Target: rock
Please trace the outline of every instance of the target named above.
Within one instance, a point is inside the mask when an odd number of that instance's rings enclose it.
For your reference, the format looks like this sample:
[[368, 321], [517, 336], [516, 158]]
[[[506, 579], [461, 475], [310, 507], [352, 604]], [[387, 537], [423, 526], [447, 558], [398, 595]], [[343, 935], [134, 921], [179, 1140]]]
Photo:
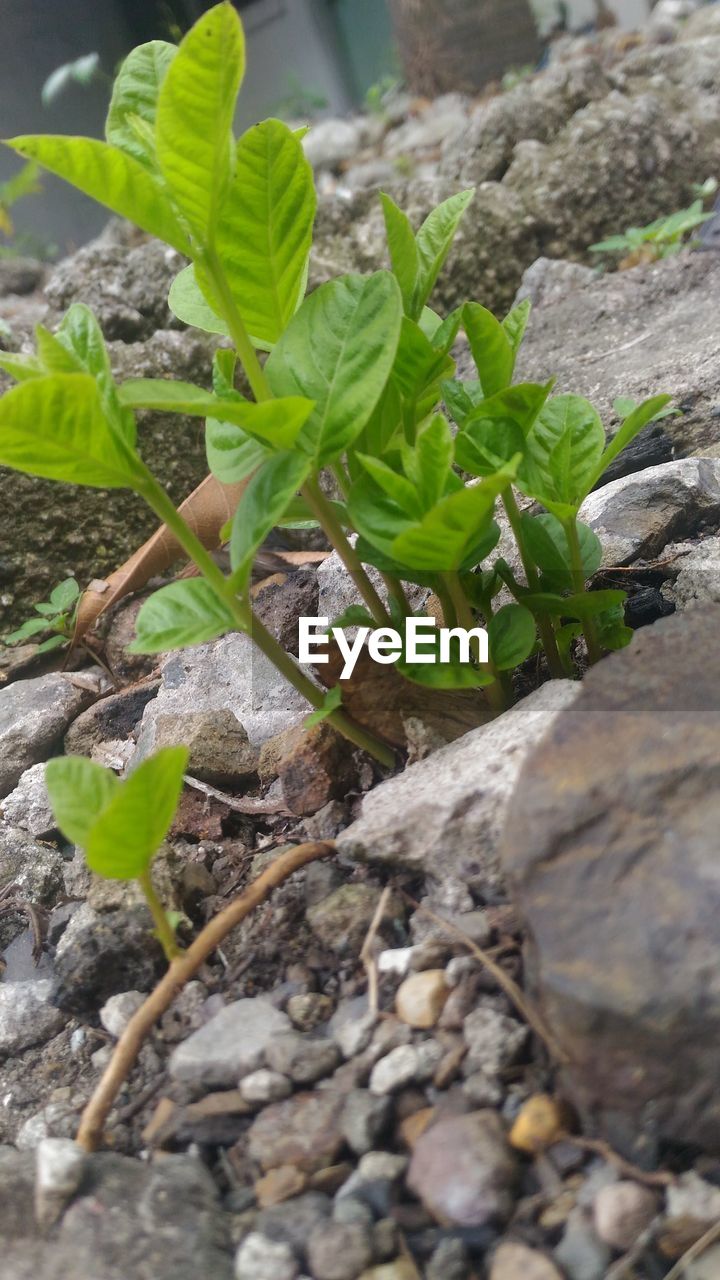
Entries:
[[339, 1063], [340, 1054], [337, 1046], [332, 1039], [303, 1036], [294, 1031], [274, 1035], [267, 1045], [265, 1057], [271, 1069], [289, 1078], [296, 1084], [310, 1084], [330, 1074]]
[[307, 1176], [293, 1166], [282, 1166], [272, 1170], [256, 1181], [253, 1188], [258, 1205], [261, 1209], [271, 1207], [289, 1200], [303, 1192], [307, 1185]]
[[270, 1241], [258, 1232], [251, 1232], [240, 1245], [235, 1260], [235, 1280], [296, 1280], [300, 1269], [291, 1249], [286, 1243]]
[[125, 1030], [130, 1020], [144, 1002], [145, 996], [137, 991], [127, 991], [111, 996], [99, 1011], [100, 1022], [107, 1032], [115, 1039], [119, 1039]]
[[333, 1002], [331, 997], [318, 992], [308, 992], [291, 996], [286, 1007], [286, 1011], [293, 1025], [301, 1031], [311, 1031], [328, 1020], [333, 1012]]
[[154, 719], [154, 750], [176, 745], [186, 746], [190, 753], [188, 773], [201, 780], [222, 787], [237, 787], [249, 781], [257, 771], [258, 752], [249, 743], [247, 732], [234, 713], [227, 708], [218, 708], [211, 711], [205, 711], [158, 714]]
[[580, 686], [568, 681], [555, 681], [545, 685], [495, 721], [474, 730], [406, 770], [403, 774], [380, 784], [364, 798], [361, 817], [338, 835], [338, 850], [341, 857], [380, 862], [437, 878], [447, 875], [496, 887], [501, 884], [498, 845], [516, 780], [526, 753], [549, 729], [557, 715], [577, 698]]
[[693, 1169], [681, 1174], [668, 1188], [666, 1195], [666, 1210], [668, 1223], [686, 1220], [698, 1225], [698, 1237], [720, 1218], [720, 1189], [702, 1178]]
[[387, 134], [384, 145], [384, 154], [390, 157], [402, 156], [415, 152], [431, 151], [441, 145], [451, 146], [465, 131], [468, 123], [467, 100], [458, 94], [447, 94], [437, 99], [417, 116], [410, 118]]
[[566, 1126], [567, 1120], [562, 1107], [555, 1099], [546, 1094], [534, 1094], [524, 1102], [515, 1119], [508, 1140], [513, 1147], [529, 1154], [535, 1154], [544, 1150], [551, 1144], [557, 1142]]
[[369, 1088], [372, 1093], [378, 1095], [384, 1095], [395, 1091], [412, 1082], [422, 1083], [431, 1077], [442, 1056], [442, 1048], [437, 1041], [427, 1041], [417, 1045], [399, 1045], [378, 1061], [372, 1069]]
[[98, 694], [91, 689], [74, 683], [72, 677], [58, 673], [49, 673], [29, 680], [19, 680], [0, 690], [0, 798], [9, 794], [17, 785], [25, 771], [31, 766], [47, 758], [72, 721]]
[[36, 259], [20, 256], [4, 258], [0, 262], [0, 298], [11, 294], [18, 295], [28, 295], [41, 286], [45, 272], [44, 265]]
[[657, 1135], [720, 1152], [720, 1116], [713, 1084], [717, 1070], [711, 1049], [720, 1020], [720, 989], [706, 960], [717, 945], [716, 836], [720, 816], [716, 778], [720, 731], [716, 707], [720, 681], [719, 606], [700, 606], [640, 631], [631, 647], [606, 659], [587, 675], [580, 698], [556, 722], [541, 749], [530, 756], [521, 775], [505, 833], [504, 862], [531, 937], [527, 959], [530, 987], [537, 983], [546, 1019], [574, 1064], [567, 1078], [576, 1102], [612, 1127], [613, 1141], [630, 1148], [647, 1114]]
[[397, 1015], [402, 1021], [415, 1028], [426, 1029], [433, 1027], [437, 1022], [450, 992], [444, 971], [440, 969], [428, 969], [413, 974], [402, 983], [397, 992], [395, 1006]]
[[289, 1018], [260, 997], [236, 1001], [224, 1008], [174, 1049], [169, 1062], [169, 1071], [173, 1079], [206, 1087], [230, 1087], [243, 1077], [257, 1070], [262, 1064], [269, 1046], [274, 1037], [290, 1029]]
[[720, 1246], [714, 1245], [705, 1250], [700, 1257], [688, 1262], [685, 1269], [686, 1280], [714, 1280], [720, 1266]]
[[262, 1210], [257, 1216], [255, 1222], [256, 1229], [271, 1240], [287, 1243], [298, 1257], [303, 1258], [308, 1238], [317, 1223], [326, 1219], [330, 1216], [331, 1202], [327, 1196], [315, 1191], [308, 1191], [285, 1203]]
[[303, 139], [303, 147], [307, 158], [315, 169], [337, 169], [341, 162], [351, 159], [360, 148], [362, 140], [361, 126], [357, 120], [327, 119], [314, 123]]
[[105, 697], [79, 715], [67, 731], [64, 741], [65, 753], [87, 756], [106, 764], [108, 757], [116, 752], [120, 757], [129, 744], [129, 739], [139, 724], [146, 706], [154, 698], [159, 686], [157, 682], [151, 681]]
[[151, 336], [156, 330], [167, 328], [171, 321], [166, 299], [172, 281], [185, 264], [178, 252], [154, 239], [133, 248], [90, 243], [62, 261], [54, 268], [46, 285], [45, 294], [51, 309], [49, 323], [54, 324], [73, 302], [80, 301], [92, 308], [107, 339], [119, 339], [128, 344]]
[[57, 848], [37, 841], [31, 837], [28, 831], [0, 822], [0, 873], [3, 884], [12, 884], [17, 887], [13, 896], [45, 908], [51, 907], [63, 891], [63, 857]]
[[52, 999], [59, 1009], [78, 1014], [94, 1012], [112, 995], [130, 990], [149, 991], [166, 967], [163, 951], [152, 933], [152, 919], [146, 907], [136, 907], [98, 912], [84, 902], [74, 913], [57, 946], [54, 962], [55, 975], [52, 986]]
[[299, 643], [298, 618], [302, 616], [318, 616], [318, 584], [317, 573], [314, 566], [307, 569], [297, 568], [288, 572], [287, 576], [277, 575], [282, 579], [276, 582], [272, 577], [259, 589], [254, 601], [254, 612], [288, 652], [297, 657]]
[[2, 802], [2, 815], [5, 822], [40, 838], [47, 837], [57, 830], [45, 783], [45, 766], [42, 762], [32, 766], [22, 774], [16, 787]]
[[676, 562], [679, 567], [679, 572], [674, 583], [665, 585], [663, 594], [680, 610], [703, 603], [720, 603], [720, 537], [708, 537], [696, 545], [686, 544], [677, 549], [685, 551]]
[[87, 1154], [70, 1139], [56, 1138], [43, 1138], [36, 1149], [37, 1165], [36, 1169], [35, 1214], [39, 1226], [44, 1231], [58, 1220], [68, 1202], [78, 1190], [83, 1179], [87, 1165]]
[[260, 773], [264, 780], [274, 776], [280, 779], [284, 801], [291, 812], [300, 816], [314, 814], [334, 799], [343, 799], [347, 792], [357, 786], [357, 769], [354, 762], [352, 745], [327, 724], [320, 724], [308, 730], [302, 725], [291, 727], [265, 743], [260, 758]]
[[246, 729], [251, 746], [258, 748], [270, 737], [302, 719], [307, 713], [307, 703], [254, 646], [246, 634], [232, 633], [218, 640], [170, 655], [162, 665], [160, 691], [144, 712], [135, 759], [140, 760], [155, 750], [157, 717], [172, 713], [182, 715], [229, 709]]
[[562, 1270], [569, 1280], [604, 1280], [612, 1256], [609, 1247], [598, 1239], [587, 1216], [582, 1208], [576, 1206], [569, 1214], [561, 1242], [555, 1250], [554, 1255]]
[[509, 1216], [513, 1202], [512, 1190], [516, 1175], [516, 1164], [505, 1138], [499, 1118], [494, 1111], [482, 1110], [465, 1115], [438, 1120], [419, 1137], [412, 1153], [407, 1179], [408, 1186], [422, 1201], [426, 1208], [441, 1225], [476, 1227], [503, 1221]]
[[600, 538], [603, 549], [603, 566], [630, 564], [640, 558], [651, 560], [659, 558], [668, 542], [695, 535], [707, 524], [716, 524], [720, 518], [720, 459], [686, 458], [673, 462], [648, 468], [637, 474], [622, 477], [591, 493], [580, 508], [579, 517], [593, 529]]
[[307, 1172], [314, 1172], [333, 1164], [343, 1145], [343, 1137], [340, 1127], [340, 1118], [344, 1103], [342, 1095], [329, 1089], [312, 1093], [299, 1093], [286, 1100], [266, 1107], [253, 1122], [248, 1133], [248, 1151], [265, 1171], [288, 1163]]
[[630, 1250], [638, 1238], [649, 1226], [658, 1212], [658, 1198], [650, 1189], [636, 1182], [623, 1180], [602, 1188], [596, 1194], [593, 1209], [595, 1231], [602, 1242], [621, 1253]]
[[340, 1122], [343, 1136], [354, 1153], [361, 1156], [372, 1150], [387, 1124], [391, 1110], [390, 1099], [386, 1096], [377, 1096], [368, 1090], [359, 1088], [349, 1091], [345, 1102]]
[[240, 1094], [248, 1103], [264, 1105], [268, 1103], [284, 1100], [292, 1091], [292, 1086], [287, 1077], [275, 1071], [263, 1067], [246, 1075], [240, 1082]]
[[5, 1058], [22, 1052], [29, 1047], [47, 1042], [63, 1028], [66, 1020], [62, 1013], [50, 1003], [52, 984], [47, 978], [33, 981], [0, 985], [0, 1057]]
[[514, 300], [514, 306], [525, 300], [530, 300], [534, 308], [556, 303], [576, 291], [594, 282], [598, 278], [593, 269], [571, 261], [540, 257], [525, 270]]
[[338, 1020], [333, 1019], [332, 1027], [333, 1035], [345, 1059], [352, 1059], [365, 1050], [369, 1045], [377, 1020], [377, 1015], [369, 1011], [358, 1018], [349, 1017]]
[[[375, 913], [381, 893], [379, 888], [360, 882], [353, 882], [341, 886], [323, 900], [307, 909], [306, 916], [313, 933], [324, 946], [340, 953], [357, 952], [361, 947]], [[394, 918], [403, 915], [402, 904], [396, 899], [390, 898], [384, 918], [385, 929]]]
[[489, 1077], [482, 1071], [476, 1071], [467, 1076], [463, 1083], [463, 1093], [472, 1107], [477, 1108], [495, 1107], [500, 1105], [503, 1099], [503, 1091], [496, 1078]]
[[548, 1256], [519, 1242], [503, 1241], [494, 1252], [489, 1273], [488, 1280], [563, 1280], [563, 1275]]
[[372, 1238], [366, 1226], [357, 1223], [320, 1222], [313, 1230], [307, 1242], [307, 1252], [310, 1269], [316, 1280], [354, 1280], [373, 1260]]
[[357, 1280], [417, 1280], [417, 1269], [412, 1258], [406, 1256], [397, 1258], [386, 1264], [375, 1266], [363, 1272]]
[[489, 1007], [479, 1007], [466, 1017], [463, 1030], [468, 1052], [463, 1063], [463, 1069], [466, 1076], [481, 1070], [488, 1077], [496, 1076], [517, 1060], [528, 1039], [527, 1027]]

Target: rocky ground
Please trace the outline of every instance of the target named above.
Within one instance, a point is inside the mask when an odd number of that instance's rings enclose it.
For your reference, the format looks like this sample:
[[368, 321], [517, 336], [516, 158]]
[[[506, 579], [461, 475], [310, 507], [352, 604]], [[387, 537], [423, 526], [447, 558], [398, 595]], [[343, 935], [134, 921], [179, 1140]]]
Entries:
[[[626, 588], [634, 645], [604, 661], [581, 682], [539, 683], [536, 670], [524, 671], [515, 708], [484, 725], [467, 705], [417, 699], [387, 671], [351, 684], [351, 711], [379, 724], [408, 764], [386, 779], [324, 727], [300, 732], [304, 707], [239, 635], [156, 661], [126, 654], [138, 600], [118, 608], [102, 640], [114, 685], [99, 667], [65, 673], [15, 665], [0, 693], [0, 1280], [192, 1280], [659, 1280], [673, 1275], [708, 1280], [720, 1274], [718, 882], [720, 625], [720, 256], [711, 249], [601, 278], [575, 259], [596, 235], [678, 206], [692, 181], [719, 171], [717, 81], [720, 23], [714, 6], [671, 42], [622, 48], [615, 33], [567, 51], [540, 77], [484, 104], [440, 104], [379, 127], [372, 156], [314, 157], [331, 186], [320, 224], [343, 227], [343, 261], [368, 266], [376, 221], [352, 168], [412, 151], [407, 135], [458, 108], [463, 128], [418, 146], [417, 203], [461, 181], [481, 181], [473, 221], [446, 283], [446, 303], [462, 288], [498, 305], [518, 290], [536, 302], [520, 373], [592, 395], [612, 429], [612, 400], [667, 390], [681, 411], [646, 433], [580, 514], [602, 537], [606, 555], [595, 584]], [[188, 744], [192, 779], [155, 872], [166, 902], [184, 915], [187, 939], [288, 846], [309, 839], [336, 839], [337, 854], [297, 873], [226, 939], [157, 1025], [110, 1114], [104, 1151], [84, 1157], [70, 1140], [119, 1034], [165, 968], [145, 907], [130, 886], [95, 879], [54, 828], [43, 781], [45, 759], [63, 748], [120, 767], [165, 743]], [[119, 369], [202, 378], [208, 353], [202, 339], [172, 328], [162, 299], [178, 262], [117, 230], [56, 269], [44, 293], [10, 293], [0, 308], [22, 341], [30, 318], [80, 297], [98, 307]], [[345, 576], [334, 558], [265, 584], [257, 604], [268, 626], [291, 647], [297, 613], [338, 613], [348, 598]], [[100, 506], [68, 489], [60, 507], [78, 539], [40, 519], [22, 602], [41, 581], [47, 545], [60, 541], [63, 571], [108, 565], [88, 535]], [[190, 424], [174, 452], [162, 421], [149, 419], [145, 439], [167, 462], [177, 497], [194, 481]], [[113, 565], [146, 529], [130, 507], [116, 506], [98, 534]], [[14, 478], [3, 492], [36, 515], [42, 486]], [[337, 245], [322, 239], [314, 271], [321, 278]]]

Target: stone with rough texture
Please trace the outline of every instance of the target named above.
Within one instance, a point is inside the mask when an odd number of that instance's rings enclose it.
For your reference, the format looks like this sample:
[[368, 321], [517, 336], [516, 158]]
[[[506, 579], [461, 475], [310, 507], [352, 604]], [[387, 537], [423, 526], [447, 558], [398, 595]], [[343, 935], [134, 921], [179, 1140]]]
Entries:
[[505, 1241], [500, 1244], [493, 1254], [488, 1280], [563, 1280], [562, 1274], [552, 1260], [546, 1255], [519, 1242]]
[[373, 1260], [372, 1240], [367, 1228], [359, 1223], [322, 1222], [315, 1227], [307, 1242], [307, 1256], [312, 1275], [318, 1280], [354, 1280]]
[[175, 1048], [170, 1058], [169, 1070], [172, 1077], [183, 1082], [211, 1087], [233, 1086], [243, 1077], [261, 1067], [268, 1046], [275, 1036], [292, 1028], [286, 1015], [261, 998], [239, 1000], [227, 1006]]
[[354, 155], [361, 144], [361, 127], [357, 121], [332, 118], [315, 123], [303, 138], [303, 147], [308, 161], [317, 169], [334, 169]]
[[595, 1198], [593, 1206], [594, 1225], [597, 1235], [604, 1243], [621, 1252], [627, 1252], [639, 1237], [648, 1227], [658, 1211], [658, 1197], [651, 1189], [633, 1181], [624, 1180], [600, 1188]]
[[469, 1013], [464, 1022], [463, 1032], [468, 1049], [463, 1065], [464, 1074], [470, 1075], [481, 1070], [489, 1078], [495, 1077], [507, 1067], [516, 1061], [528, 1039], [528, 1028], [516, 1020], [488, 1007], [480, 1007]]
[[411, 975], [401, 984], [396, 994], [396, 1014], [402, 1021], [415, 1028], [426, 1029], [433, 1027], [437, 1023], [450, 991], [443, 969], [427, 969]]
[[36, 1179], [35, 1210], [39, 1225], [46, 1229], [59, 1218], [66, 1205], [79, 1188], [87, 1167], [87, 1155], [73, 1140], [61, 1138], [43, 1138], [36, 1147]]
[[[378, 887], [360, 882], [353, 882], [341, 886], [322, 900], [307, 909], [306, 916], [312, 932], [324, 946], [340, 953], [359, 951], [376, 911], [381, 891]], [[396, 899], [391, 898], [387, 905], [384, 920], [386, 927], [393, 917], [401, 916], [403, 911], [402, 904]]]
[[[695, 545], [691, 544], [683, 544], [677, 548], [680, 557], [674, 562], [679, 571], [673, 584], [666, 583], [663, 589], [663, 595], [669, 599], [679, 611], [702, 603], [720, 603], [720, 537], [711, 536]], [[669, 547], [665, 554], [671, 554], [673, 550]]]
[[264, 1105], [269, 1103], [283, 1100], [292, 1092], [292, 1086], [286, 1076], [266, 1068], [261, 1068], [243, 1077], [240, 1083], [240, 1093], [243, 1099], [252, 1104]]
[[389, 1118], [391, 1111], [391, 1102], [387, 1096], [377, 1096], [365, 1089], [354, 1089], [349, 1092], [345, 1102], [341, 1119], [342, 1132], [350, 1148], [358, 1155], [363, 1155], [372, 1150], [374, 1145], [378, 1140]]
[[66, 1020], [62, 1012], [50, 1003], [52, 984], [47, 978], [38, 980], [0, 985], [0, 1058], [16, 1054], [34, 1045], [45, 1043], [62, 1029]]
[[14, 789], [25, 771], [33, 765], [47, 758], [72, 721], [96, 696], [90, 689], [76, 685], [69, 676], [59, 673], [49, 674], [26, 680], [20, 680], [0, 690], [0, 798], [5, 796]]
[[477, 1227], [505, 1220], [510, 1214], [513, 1203], [512, 1190], [516, 1176], [516, 1162], [506, 1142], [500, 1119], [494, 1111], [482, 1110], [466, 1115], [442, 1119], [428, 1128], [418, 1139], [413, 1150], [407, 1177], [407, 1185], [422, 1201], [426, 1208], [441, 1225], [451, 1226]]
[[612, 1255], [610, 1248], [598, 1238], [593, 1228], [592, 1223], [582, 1207], [576, 1206], [569, 1214], [561, 1242], [555, 1250], [554, 1255], [564, 1274], [571, 1280], [605, 1280]]
[[2, 802], [2, 815], [5, 822], [27, 831], [33, 836], [42, 838], [50, 835], [57, 829], [45, 782], [45, 763], [40, 762], [24, 772], [15, 788]]
[[247, 1236], [238, 1249], [235, 1262], [235, 1280], [294, 1280], [299, 1274], [299, 1266], [289, 1246], [282, 1242], [271, 1241], [258, 1232], [252, 1232]]
[[330, 1074], [338, 1064], [340, 1057], [340, 1050], [332, 1039], [302, 1035], [294, 1031], [289, 1031], [274, 1035], [267, 1045], [266, 1054], [267, 1063], [272, 1070], [290, 1078], [295, 1084], [310, 1084]]
[[343, 1135], [339, 1124], [344, 1102], [342, 1095], [328, 1089], [311, 1093], [299, 1093], [288, 1099], [265, 1108], [254, 1121], [248, 1133], [248, 1149], [251, 1156], [265, 1171], [282, 1165], [291, 1164], [304, 1171], [313, 1172], [324, 1168], [334, 1163], [343, 1145]]
[[217, 708], [210, 711], [165, 712], [154, 717], [154, 750], [177, 745], [186, 746], [190, 752], [187, 772], [194, 777], [220, 787], [236, 787], [251, 780], [257, 769], [257, 751], [250, 745], [247, 733], [235, 714], [228, 708]]
[[378, 1095], [384, 1095], [395, 1091], [412, 1082], [422, 1083], [430, 1077], [443, 1055], [442, 1047], [437, 1041], [426, 1041], [419, 1045], [402, 1044], [392, 1049], [375, 1064], [371, 1073], [369, 1085], [371, 1093]]
[[145, 998], [143, 994], [137, 991], [126, 991], [112, 995], [99, 1011], [100, 1022], [105, 1029], [113, 1038], [118, 1039], [123, 1033], [132, 1017], [143, 1003]]
[[519, 770], [531, 747], [549, 730], [556, 717], [579, 696], [579, 686], [569, 681], [555, 681], [544, 686], [498, 719], [475, 730], [406, 769], [404, 773], [379, 785], [365, 797], [360, 818], [337, 836], [340, 856], [398, 866], [439, 879], [448, 876], [482, 881], [487, 887], [501, 884], [498, 844]]
[[162, 950], [152, 932], [152, 919], [146, 906], [141, 906], [97, 911], [86, 902], [76, 909], [59, 941], [55, 954], [52, 999], [59, 1009], [78, 1014], [93, 1013], [113, 995], [133, 989], [148, 992], [167, 967]]
[[715, 1044], [720, 1030], [720, 985], [713, 960], [718, 948], [717, 832], [720, 821], [719, 606], [701, 606], [640, 631], [630, 648], [607, 658], [587, 675], [580, 698], [556, 721], [541, 750], [531, 753], [521, 774], [505, 833], [504, 864], [529, 931], [528, 968], [548, 1021], [572, 1061], [567, 1080], [581, 1109], [590, 1106], [617, 1142], [629, 1146], [647, 1118], [656, 1134], [720, 1151], [720, 1105], [717, 1097]]

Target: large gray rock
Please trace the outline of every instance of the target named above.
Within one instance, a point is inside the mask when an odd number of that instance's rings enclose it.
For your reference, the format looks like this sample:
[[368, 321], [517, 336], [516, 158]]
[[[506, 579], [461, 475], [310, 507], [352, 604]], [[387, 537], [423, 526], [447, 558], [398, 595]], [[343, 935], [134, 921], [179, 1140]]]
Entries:
[[32, 981], [0, 985], [0, 1057], [4, 1058], [21, 1052], [31, 1046], [44, 1043], [61, 1030], [66, 1020], [62, 1012], [50, 1004], [51, 982], [45, 978]]
[[45, 293], [50, 309], [49, 322], [57, 321], [73, 302], [81, 301], [91, 307], [100, 323], [106, 338], [133, 342], [151, 337], [155, 331], [169, 327], [171, 316], [167, 304], [167, 295], [174, 278], [186, 263], [177, 251], [153, 239], [132, 248], [109, 244], [102, 236], [58, 263], [47, 282]]
[[92, 689], [73, 682], [72, 678], [60, 673], [50, 673], [33, 679], [17, 681], [0, 691], [0, 797], [7, 795], [16, 786], [24, 772], [31, 766], [47, 758], [75, 717], [98, 696]]
[[556, 720], [540, 749], [531, 753], [521, 773], [505, 829], [502, 860], [529, 931], [528, 974], [549, 1023], [568, 1056], [567, 1083], [581, 1107], [599, 1118], [610, 1138], [628, 1148], [640, 1130], [720, 1151], [720, 1107], [716, 1088], [720, 1026], [720, 980], [715, 962], [719, 944], [720, 894], [717, 872], [717, 833], [720, 820], [720, 606], [705, 605], [641, 631], [630, 648], [603, 661], [586, 676], [581, 695]]
[[580, 687], [568, 680], [548, 683], [499, 718], [467, 734], [374, 789], [365, 797], [360, 818], [338, 836], [338, 849], [342, 856], [405, 868], [440, 880], [448, 876], [482, 883], [485, 887], [497, 887], [501, 881], [498, 845], [518, 774], [527, 753], [544, 736], [556, 717], [577, 698]]
[[45, 762], [40, 762], [24, 772], [15, 788], [2, 802], [2, 814], [4, 821], [28, 832], [35, 837], [49, 836], [57, 829], [45, 782]]
[[174, 1049], [169, 1065], [170, 1073], [174, 1079], [210, 1087], [227, 1087], [236, 1085], [239, 1079], [263, 1065], [266, 1049], [273, 1038], [292, 1029], [292, 1024], [286, 1015], [261, 998], [239, 1000], [223, 1009]]

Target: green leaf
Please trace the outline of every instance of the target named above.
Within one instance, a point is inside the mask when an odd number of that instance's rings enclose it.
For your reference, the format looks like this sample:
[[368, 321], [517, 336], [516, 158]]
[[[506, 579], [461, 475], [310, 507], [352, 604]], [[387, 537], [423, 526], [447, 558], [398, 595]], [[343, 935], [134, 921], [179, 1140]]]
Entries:
[[506, 316], [502, 322], [502, 327], [509, 341], [515, 359], [522, 343], [530, 316], [532, 305], [530, 299], [526, 299], [513, 308]]
[[413, 318], [417, 318], [431, 294], [441, 269], [448, 255], [461, 220], [474, 195], [474, 189], [469, 189], [447, 199], [429, 214], [416, 235], [416, 243], [420, 266], [414, 295]]
[[454, 443], [447, 419], [442, 414], [438, 414], [418, 429], [414, 454], [416, 469], [415, 477], [422, 510], [429, 510], [443, 497], [447, 489], [448, 475], [452, 466], [454, 454]]
[[27, 135], [8, 140], [7, 145], [25, 157], [32, 159], [120, 216], [133, 222], [144, 231], [166, 242], [183, 254], [189, 257], [191, 248], [187, 232], [171, 204], [162, 185], [141, 163], [117, 148], [97, 139], [56, 135]]
[[57, 634], [38, 645], [37, 654], [45, 653], [65, 646], [69, 644], [69, 637], [63, 634]]
[[36, 356], [19, 354], [0, 351], [0, 369], [7, 373], [18, 382], [41, 376], [45, 371], [41, 363]]
[[488, 636], [491, 659], [498, 670], [512, 670], [527, 658], [533, 650], [536, 640], [536, 628], [534, 619], [529, 610], [517, 604], [508, 604], [499, 609], [488, 622]]
[[671, 397], [667, 395], [658, 395], [647, 400], [632, 410], [626, 418], [604, 451], [599, 461], [591, 488], [599, 480], [615, 457], [633, 440], [644, 427], [654, 420], [671, 401]]
[[54, 758], [47, 763], [45, 769], [45, 781], [54, 817], [60, 831], [70, 842], [84, 847], [94, 824], [116, 794], [121, 784], [113, 772], [84, 757], [71, 755]]
[[454, 362], [443, 352], [437, 350], [415, 322], [404, 317], [402, 321], [400, 337], [392, 370], [392, 379], [406, 402], [416, 402], [427, 394], [431, 395], [434, 404], [439, 397], [439, 382], [455, 370]]
[[[162, 40], [154, 40], [134, 48], [122, 64], [115, 80], [105, 126], [106, 140], [147, 167], [155, 167], [154, 130], [158, 95], [167, 71], [177, 52], [176, 46]], [[147, 127], [145, 133], [137, 126], [138, 120]], [[150, 146], [145, 135], [150, 136]]]
[[277, 342], [301, 303], [305, 290], [316, 202], [313, 172], [299, 140], [283, 122], [271, 119], [249, 129], [238, 142], [236, 172], [228, 197], [222, 207], [214, 241], [217, 253], [244, 322], [256, 345], [270, 348]]
[[401, 290], [405, 315], [414, 319], [418, 317], [414, 296], [420, 270], [420, 259], [412, 226], [407, 216], [387, 194], [380, 193], [392, 270]]
[[397, 671], [409, 681], [426, 687], [440, 689], [476, 689], [492, 683], [494, 676], [487, 667], [478, 667], [472, 662], [460, 662], [459, 641], [455, 636], [450, 639], [451, 662], [440, 662], [440, 631], [436, 633], [429, 632], [422, 638], [422, 651], [435, 659], [431, 664], [409, 662], [403, 655], [396, 664]]
[[268, 448], [239, 427], [227, 421], [221, 421], [209, 417], [206, 421], [205, 440], [208, 465], [214, 476], [224, 484], [238, 484], [254, 471], [268, 456]]
[[121, 407], [103, 334], [96, 318], [90, 308], [80, 303], [73, 303], [67, 311], [55, 335], [55, 340], [71, 354], [81, 369], [93, 376], [97, 382], [103, 407], [106, 415], [131, 448], [135, 448], [136, 436], [136, 426], [134, 416], [131, 411]]
[[465, 416], [461, 432], [457, 436], [455, 450], [457, 464], [472, 475], [490, 475], [517, 453], [525, 454], [525, 439], [549, 395], [553, 385], [552, 380], [545, 384], [518, 384], [482, 401]]
[[583, 620], [595, 617], [621, 605], [626, 600], [626, 592], [619, 590], [609, 589], [589, 592], [585, 591], [568, 596], [562, 596], [549, 593], [531, 593], [524, 597], [524, 603], [535, 612], [553, 616], [575, 618]]
[[224, 320], [217, 315], [200, 288], [196, 277], [194, 264], [190, 264], [177, 274], [171, 285], [168, 297], [168, 305], [173, 314], [184, 323], [200, 329], [206, 332], [229, 336], [229, 330]]
[[[521, 518], [522, 535], [530, 554], [542, 576], [544, 586], [556, 591], [572, 590], [573, 582], [571, 558], [566, 533], [560, 521], [549, 512], [534, 516], [524, 512]], [[598, 537], [590, 527], [581, 522], [576, 522], [584, 575], [587, 580], [597, 571], [602, 561], [602, 548]]]
[[86, 860], [91, 869], [103, 876], [122, 880], [133, 879], [145, 871], [165, 837], [173, 821], [182, 789], [189, 756], [187, 747], [165, 747], [141, 763], [117, 789], [92, 826], [84, 842]]
[[236, 99], [244, 73], [245, 49], [242, 26], [233, 5], [225, 0], [202, 15], [185, 36], [165, 75], [157, 102], [155, 137], [158, 164], [174, 198], [204, 249], [211, 243], [222, 203], [227, 193], [233, 170], [232, 127]]
[[78, 584], [74, 578], [71, 577], [64, 580], [55, 587], [51, 592], [49, 599], [50, 604], [55, 607], [55, 611], [64, 611], [70, 608], [76, 601], [80, 593]]
[[85, 373], [46, 375], [26, 381], [6, 393], [0, 401], [0, 464], [36, 476], [102, 488], [133, 488], [143, 476], [142, 463], [112, 430], [105, 416], [95, 380]]
[[550, 399], [542, 408], [527, 438], [526, 452], [517, 482], [526, 494], [537, 499], [562, 520], [574, 515], [594, 484], [605, 441], [604, 429], [595, 408], [586, 400], [576, 395], [561, 395]]
[[38, 324], [35, 328], [36, 347], [39, 359], [46, 373], [70, 373], [81, 372], [82, 368], [77, 358], [42, 325]]
[[138, 614], [136, 625], [136, 638], [128, 648], [132, 653], [163, 653], [174, 649], [200, 644], [237, 629], [237, 623], [230, 609], [203, 579], [189, 579], [174, 582], [158, 591], [144, 603]]
[[37, 634], [45, 632], [49, 629], [49, 624], [46, 618], [41, 616], [28, 619], [16, 630], [3, 636], [3, 643], [6, 645], [14, 645]]
[[273, 454], [265, 460], [252, 477], [240, 500], [233, 519], [230, 546], [233, 584], [241, 593], [245, 590], [256, 551], [270, 532], [280, 521], [290, 502], [309, 474], [311, 461], [298, 451]]
[[342, 690], [339, 684], [329, 689], [325, 695], [321, 706], [305, 717], [303, 723], [305, 728], [309, 729], [317, 725], [326, 719], [342, 706]]
[[513, 376], [515, 357], [513, 346], [504, 327], [489, 310], [477, 303], [466, 303], [462, 309], [462, 320], [485, 397], [490, 397], [510, 386]]
[[316, 403], [298, 444], [314, 457], [317, 468], [335, 460], [361, 433], [381, 395], [394, 361], [400, 333], [402, 303], [398, 285], [389, 272], [381, 271], [367, 277], [348, 275], [323, 285], [307, 297], [269, 357], [264, 371], [275, 396], [304, 396]]
[[346, 629], [352, 627], [367, 626], [373, 629], [376, 625], [375, 619], [364, 606], [356, 604], [351, 604], [344, 610], [340, 616], [332, 621], [331, 627]]
[[210, 417], [239, 426], [250, 435], [266, 440], [275, 447], [285, 449], [293, 446], [314, 408], [310, 401], [297, 396], [255, 403], [238, 398], [219, 399], [191, 383], [161, 379], [138, 379], [125, 381], [119, 388], [120, 403], [136, 408], [146, 408], [192, 416]]
[[415, 487], [407, 478], [394, 470], [382, 460], [358, 452], [355, 456], [375, 482], [397, 505], [403, 513], [413, 519], [419, 519], [423, 512], [423, 507]]
[[421, 521], [407, 528], [392, 540], [391, 555], [399, 562], [420, 570], [441, 572], [454, 571], [467, 567], [466, 561], [479, 542], [490, 529], [496, 497], [511, 483], [517, 460], [513, 460], [509, 467], [477, 484], [462, 488], [444, 498], [422, 517]]

